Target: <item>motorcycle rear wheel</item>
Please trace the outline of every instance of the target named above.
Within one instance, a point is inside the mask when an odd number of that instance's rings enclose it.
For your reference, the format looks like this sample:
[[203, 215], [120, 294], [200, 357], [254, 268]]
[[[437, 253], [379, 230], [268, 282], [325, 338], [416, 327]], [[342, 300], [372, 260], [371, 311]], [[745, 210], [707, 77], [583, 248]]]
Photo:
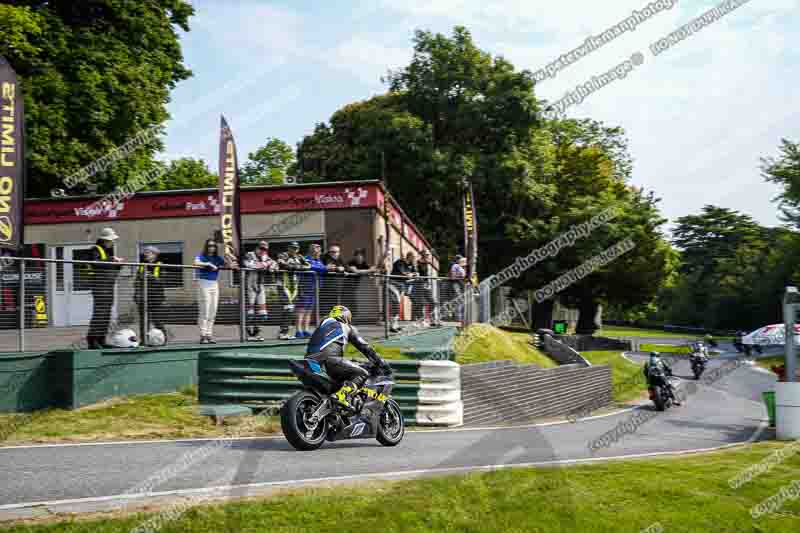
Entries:
[[656, 386], [653, 401], [655, 405], [657, 411], [663, 411], [666, 409], [665, 392], [661, 386]]
[[395, 446], [401, 442], [404, 436], [405, 428], [405, 422], [400, 408], [395, 400], [391, 399], [386, 402], [383, 412], [379, 416], [376, 438], [383, 446]]
[[282, 431], [287, 440], [296, 450], [309, 451], [317, 449], [325, 442], [328, 432], [328, 425], [327, 420], [323, 418], [314, 425], [310, 424], [308, 419], [310, 415], [321, 403], [321, 399], [312, 393], [301, 391], [289, 398], [283, 405], [280, 410]]

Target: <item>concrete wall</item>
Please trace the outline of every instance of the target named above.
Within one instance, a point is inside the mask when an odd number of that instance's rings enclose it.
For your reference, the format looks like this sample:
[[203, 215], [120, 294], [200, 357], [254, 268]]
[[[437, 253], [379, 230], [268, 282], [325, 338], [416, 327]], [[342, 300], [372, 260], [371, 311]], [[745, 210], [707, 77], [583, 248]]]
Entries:
[[542, 369], [534, 365], [520, 365], [510, 361], [495, 362], [461, 366], [462, 397], [465, 425], [481, 425], [512, 422], [524, 422], [535, 418], [561, 416], [575, 411], [592, 402], [592, 406], [610, 404], [612, 397], [611, 369], [607, 365], [584, 368], [577, 365], [566, 365], [551, 369]]

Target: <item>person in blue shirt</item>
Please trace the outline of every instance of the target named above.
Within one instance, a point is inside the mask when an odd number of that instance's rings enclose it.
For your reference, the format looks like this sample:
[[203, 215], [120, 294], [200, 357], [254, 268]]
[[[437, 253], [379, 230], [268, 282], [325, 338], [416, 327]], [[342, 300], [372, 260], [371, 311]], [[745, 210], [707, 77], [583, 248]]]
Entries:
[[196, 256], [193, 265], [200, 268], [195, 270], [197, 292], [199, 309], [198, 322], [201, 337], [200, 344], [215, 344], [216, 342], [213, 337], [213, 328], [219, 301], [219, 290], [218, 281], [220, 268], [224, 266], [225, 261], [218, 253], [218, 245], [212, 238], [205, 242], [203, 251], [200, 255]]
[[326, 273], [328, 269], [321, 259], [321, 246], [317, 244], [311, 244], [309, 247], [309, 252], [306, 258], [310, 266], [310, 270], [314, 274], [304, 274], [301, 278], [301, 284], [300, 294], [297, 304], [297, 329], [296, 338], [302, 338], [311, 337], [310, 327], [311, 317], [315, 309], [316, 297], [315, 284], [318, 283], [321, 291], [323, 283], [322, 275]]

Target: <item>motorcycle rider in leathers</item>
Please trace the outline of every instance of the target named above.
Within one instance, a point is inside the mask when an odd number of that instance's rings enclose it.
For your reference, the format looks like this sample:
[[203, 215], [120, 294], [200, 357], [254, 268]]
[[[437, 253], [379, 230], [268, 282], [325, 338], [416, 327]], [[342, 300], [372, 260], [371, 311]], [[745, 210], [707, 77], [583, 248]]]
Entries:
[[346, 306], [336, 305], [330, 312], [329, 316], [319, 325], [310, 338], [305, 357], [323, 364], [329, 376], [335, 381], [342, 384], [341, 388], [331, 396], [333, 400], [345, 407], [350, 407], [350, 401], [369, 376], [368, 371], [361, 366], [343, 357], [347, 344], [350, 343], [386, 374], [391, 374], [391, 368], [360, 335], [357, 330], [352, 324], [352, 314]]
[[673, 385], [669, 381], [668, 376], [672, 376], [672, 369], [665, 361], [661, 359], [658, 352], [652, 351], [650, 355], [649, 361], [644, 364], [643, 372], [650, 387], [657, 386], [662, 386], [667, 390], [675, 405], [680, 407], [681, 403], [675, 393]]

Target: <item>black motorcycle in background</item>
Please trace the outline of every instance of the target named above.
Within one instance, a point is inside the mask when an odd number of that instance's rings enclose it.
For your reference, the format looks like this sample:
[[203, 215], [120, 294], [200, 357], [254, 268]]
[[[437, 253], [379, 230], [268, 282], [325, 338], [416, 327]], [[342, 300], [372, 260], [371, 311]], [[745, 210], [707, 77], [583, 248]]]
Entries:
[[352, 400], [350, 408], [343, 407], [329, 397], [342, 385], [333, 381], [326, 375], [322, 374], [321, 366], [315, 361], [304, 359], [289, 362], [290, 369], [303, 384], [304, 389], [296, 393], [285, 402], [280, 410], [281, 426], [285, 437], [294, 448], [304, 451], [317, 450], [324, 442], [360, 438], [376, 438], [383, 446], [394, 446], [400, 443], [405, 434], [405, 423], [399, 404], [389, 396], [394, 384], [391, 374], [382, 373], [380, 368], [370, 363], [361, 364], [369, 373], [368, 379]]
[[699, 380], [704, 371], [705, 371], [707, 360], [706, 356], [701, 352], [695, 352], [690, 355], [690, 362], [693, 374], [696, 380]]

